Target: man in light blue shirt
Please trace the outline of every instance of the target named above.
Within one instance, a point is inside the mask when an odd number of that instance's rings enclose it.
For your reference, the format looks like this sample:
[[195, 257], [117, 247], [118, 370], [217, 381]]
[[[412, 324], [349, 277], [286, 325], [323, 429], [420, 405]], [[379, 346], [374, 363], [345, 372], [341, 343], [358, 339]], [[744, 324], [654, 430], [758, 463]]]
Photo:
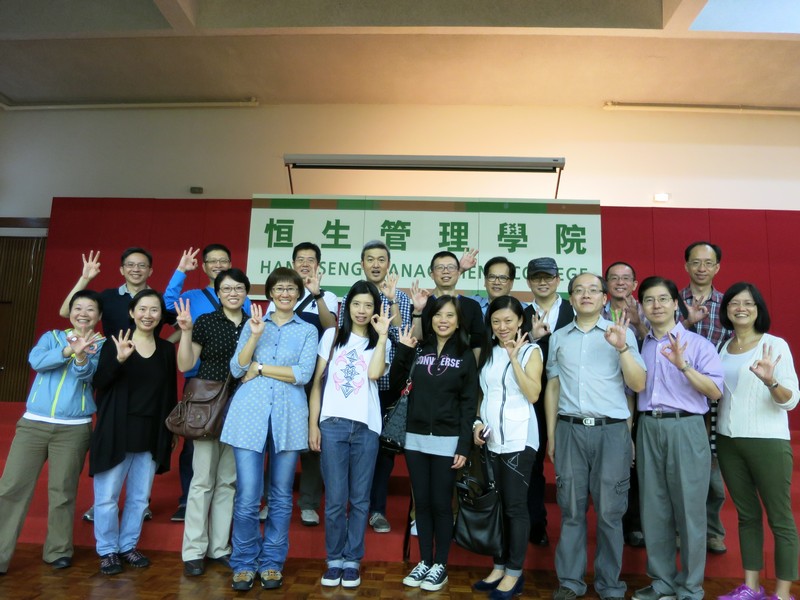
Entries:
[[584, 272], [572, 279], [568, 285], [569, 298], [575, 312], [575, 320], [551, 335], [547, 365], [548, 382], [545, 394], [545, 408], [548, 431], [548, 453], [555, 466], [557, 485], [557, 501], [562, 512], [561, 533], [554, 560], [560, 586], [553, 594], [554, 600], [573, 600], [586, 592], [586, 515], [590, 493], [597, 515], [597, 548], [594, 563], [594, 587], [601, 600], [624, 599], [626, 587], [619, 579], [623, 547], [622, 517], [626, 509], [632, 451], [630, 428], [631, 406], [625, 394], [625, 385], [637, 392], [645, 387], [646, 371], [637, 347], [635, 336], [621, 317], [613, 323], [599, 316], [607, 300], [606, 283], [600, 276]]

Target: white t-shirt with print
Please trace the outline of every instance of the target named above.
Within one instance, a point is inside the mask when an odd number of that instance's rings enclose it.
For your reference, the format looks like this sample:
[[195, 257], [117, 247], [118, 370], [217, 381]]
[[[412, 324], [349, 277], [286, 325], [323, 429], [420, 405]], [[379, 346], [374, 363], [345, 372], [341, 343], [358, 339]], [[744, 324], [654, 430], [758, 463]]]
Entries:
[[[351, 333], [347, 345], [335, 348], [328, 364], [327, 380], [323, 389], [320, 422], [326, 419], [336, 417], [348, 419], [366, 424], [370, 430], [380, 434], [382, 426], [382, 420], [377, 382], [368, 379], [368, 370], [375, 348], [367, 350], [368, 339]], [[336, 333], [336, 329], [327, 329], [323, 335], [318, 346], [318, 355], [327, 361]]]

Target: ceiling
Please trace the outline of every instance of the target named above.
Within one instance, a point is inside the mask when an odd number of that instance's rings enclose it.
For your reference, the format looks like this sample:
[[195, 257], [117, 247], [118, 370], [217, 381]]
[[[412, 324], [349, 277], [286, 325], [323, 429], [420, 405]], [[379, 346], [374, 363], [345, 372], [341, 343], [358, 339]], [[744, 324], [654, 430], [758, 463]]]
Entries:
[[260, 104], [358, 103], [601, 106], [606, 102], [705, 104], [800, 108], [800, 35], [695, 31], [691, 27], [706, 0], [362, 0], [3, 0], [0, 4], [0, 101], [9, 109], [43, 104], [242, 101], [253, 98]]

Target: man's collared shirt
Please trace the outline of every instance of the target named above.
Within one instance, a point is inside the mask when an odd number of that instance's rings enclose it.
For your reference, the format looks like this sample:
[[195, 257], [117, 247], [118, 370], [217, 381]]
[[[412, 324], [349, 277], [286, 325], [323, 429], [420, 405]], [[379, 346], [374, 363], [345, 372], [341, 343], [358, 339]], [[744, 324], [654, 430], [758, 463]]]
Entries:
[[[617, 418], [626, 419], [630, 416], [618, 351], [605, 340], [605, 332], [612, 323], [600, 317], [597, 322], [590, 330], [584, 332], [578, 327], [575, 320], [551, 335], [547, 367], [547, 378], [559, 377], [560, 393], [558, 401], [558, 414], [562, 415]], [[637, 363], [647, 369], [638, 351], [636, 338], [629, 328], [626, 332], [626, 339], [629, 349]]]
[[[638, 409], [644, 411], [659, 409], [668, 412], [684, 411], [697, 414], [705, 414], [708, 410], [707, 398], [692, 387], [685, 375], [661, 353], [661, 349], [670, 345], [669, 334], [656, 340], [651, 329], [644, 339], [641, 354], [647, 369], [647, 378], [645, 390], [638, 395]], [[711, 343], [700, 335], [687, 330], [679, 322], [669, 333], [679, 338], [678, 344], [687, 345], [683, 353], [684, 358], [694, 370], [711, 378], [717, 387], [722, 391], [723, 381], [723, 369], [720, 357]]]
[[[468, 298], [477, 302], [481, 309], [484, 318], [491, 302], [488, 297], [486, 297], [479, 295], [468, 296]], [[523, 310], [528, 306], [528, 303], [520, 300]]]

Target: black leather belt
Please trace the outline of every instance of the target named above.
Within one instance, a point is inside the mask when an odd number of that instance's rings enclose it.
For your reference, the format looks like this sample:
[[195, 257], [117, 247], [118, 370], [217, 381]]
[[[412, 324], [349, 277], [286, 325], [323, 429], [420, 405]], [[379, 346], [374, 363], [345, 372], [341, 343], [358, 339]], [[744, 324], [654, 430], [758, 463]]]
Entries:
[[565, 421], [574, 424], [581, 424], [588, 427], [607, 425], [625, 422], [627, 419], [611, 418], [605, 417], [601, 418], [589, 417], [577, 417], [566, 415], [558, 415], [559, 420]]
[[655, 409], [651, 411], [643, 411], [639, 414], [656, 418], [683, 418], [695, 416], [704, 416], [697, 413], [693, 413], [685, 411], [675, 411], [665, 412], [660, 409]]

